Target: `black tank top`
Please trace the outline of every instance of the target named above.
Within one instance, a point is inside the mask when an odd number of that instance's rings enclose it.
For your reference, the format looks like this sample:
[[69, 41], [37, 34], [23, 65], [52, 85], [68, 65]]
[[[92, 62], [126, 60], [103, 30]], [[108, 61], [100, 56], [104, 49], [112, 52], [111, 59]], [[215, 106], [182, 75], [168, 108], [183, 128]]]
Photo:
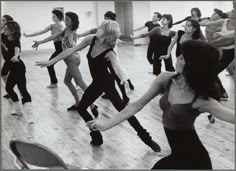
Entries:
[[169, 82], [167, 86], [166, 90], [159, 102], [160, 106], [160, 107], [163, 111], [162, 119], [163, 121], [163, 125], [167, 128], [174, 130], [193, 130], [194, 128], [194, 122], [200, 113], [200, 112], [192, 107], [193, 102], [196, 100], [196, 95], [193, 100], [193, 101], [189, 103], [179, 104], [173, 104], [172, 106], [168, 100], [170, 86], [172, 82], [172, 79], [176, 77], [178, 75], [175, 75]]
[[167, 52], [169, 46], [171, 42], [172, 37], [176, 34], [175, 33], [174, 31], [170, 31], [169, 35], [168, 36], [162, 35], [155, 35], [155, 48], [156, 46], [155, 50], [156, 54], [160, 55], [164, 55], [168, 53]]
[[88, 63], [90, 70], [91, 75], [93, 79], [93, 80], [102, 81], [106, 81], [112, 77], [110, 71], [109, 73], [109, 68], [112, 68], [110, 61], [107, 61], [107, 59], [105, 59], [106, 54], [110, 51], [114, 51], [113, 48], [110, 48], [104, 51], [98, 55], [99, 56], [93, 57], [91, 56], [91, 52], [95, 43], [96, 38], [97, 40], [96, 36], [94, 36], [88, 52], [87, 55]]
[[177, 34], [178, 34], [177, 44], [176, 51], [176, 57], [179, 57], [181, 54], [181, 47], [180, 40], [181, 38], [185, 32], [183, 30], [179, 30]]

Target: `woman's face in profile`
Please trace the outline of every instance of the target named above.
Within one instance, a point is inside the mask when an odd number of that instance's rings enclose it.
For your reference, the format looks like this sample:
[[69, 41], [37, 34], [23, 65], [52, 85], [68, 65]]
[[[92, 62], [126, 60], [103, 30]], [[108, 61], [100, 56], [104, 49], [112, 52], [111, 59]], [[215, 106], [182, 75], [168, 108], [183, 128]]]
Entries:
[[100, 38], [103, 37], [104, 33], [103, 29], [99, 28], [98, 28], [96, 33], [96, 37]]
[[106, 41], [108, 45], [109, 46], [113, 48], [116, 46], [118, 38], [116, 37], [118, 36], [113, 35], [109, 35], [106, 37]]

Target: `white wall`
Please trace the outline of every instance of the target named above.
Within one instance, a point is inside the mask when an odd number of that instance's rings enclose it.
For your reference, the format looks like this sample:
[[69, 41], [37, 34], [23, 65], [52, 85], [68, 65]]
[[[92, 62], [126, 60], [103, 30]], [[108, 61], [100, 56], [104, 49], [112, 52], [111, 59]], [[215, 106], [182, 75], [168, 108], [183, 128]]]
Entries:
[[[197, 7], [201, 10], [202, 16], [203, 17], [209, 17], [213, 14], [213, 9], [216, 8], [223, 10], [225, 12], [232, 10], [232, 1], [133, 1], [133, 17], [134, 15], [133, 24], [133, 28], [136, 28], [143, 25], [147, 21], [151, 21], [153, 16], [154, 12], [159, 12], [162, 14], [171, 14], [173, 18], [174, 22], [177, 21], [181, 20], [190, 15], [191, 8], [196, 7]], [[148, 43], [148, 39], [138, 39], [133, 42], [136, 44], [146, 44]], [[174, 25], [172, 29], [176, 31], [183, 28], [182, 23], [180, 24], [175, 26]], [[147, 32], [147, 29], [143, 29], [142, 31], [136, 32], [135, 31], [134, 35], [140, 34], [144, 32]], [[201, 28], [203, 32], [204, 34], [204, 27]]]
[[[92, 28], [97, 27], [97, 22], [96, 1], [2, 1], [1, 7], [2, 15], [7, 14], [11, 15], [21, 26], [22, 32], [31, 33], [43, 29], [47, 26], [52, 23], [52, 14], [51, 12], [54, 7], [64, 7], [64, 12], [71, 11], [77, 13], [79, 17], [80, 23], [79, 29], [76, 31], [79, 33], [88, 30]], [[31, 38], [25, 38], [23, 35], [21, 39], [22, 46], [22, 50], [32, 50], [31, 46], [32, 46], [34, 40], [40, 40], [51, 35], [48, 33], [43, 35]], [[50, 42], [39, 46], [40, 49], [49, 49], [53, 48], [53, 43]], [[88, 11], [92, 11], [91, 15], [88, 14]]]
[[[77, 32], [80, 33], [88, 30], [91, 28], [97, 27], [103, 20], [105, 12], [109, 10], [114, 12], [114, 1], [1, 1], [1, 7], [2, 15], [7, 14], [13, 16], [16, 21], [18, 21], [21, 26], [23, 32], [29, 33], [43, 29], [47, 26], [52, 23], [52, 16], [51, 12], [54, 7], [64, 7], [64, 12], [70, 11], [74, 12], [78, 14], [80, 19], [80, 26]], [[217, 8], [221, 9], [226, 12], [232, 9], [232, 1], [165, 1], [133, 1], [133, 28], [136, 28], [145, 24], [146, 21], [152, 20], [153, 13], [157, 11], [163, 14], [166, 13], [172, 14], [174, 21], [180, 20], [190, 15], [191, 8], [195, 7], [199, 7], [202, 12], [202, 16], [211, 16], [213, 9]], [[21, 43], [22, 41], [22, 50], [30, 50], [34, 40], [40, 40], [51, 34], [49, 33], [44, 35], [31, 38], [26, 38], [22, 36]], [[149, 39], [145, 38], [146, 39], [138, 39], [133, 42], [136, 44], [147, 44]], [[46, 43], [48, 44], [41, 45], [39, 49], [49, 49], [53, 48], [53, 43]], [[178, 25], [173, 27], [173, 31], [174, 30], [182, 29], [181, 24]], [[144, 29], [134, 34], [140, 34], [147, 31], [147, 29]], [[89, 16], [89, 10], [91, 13]], [[83, 39], [81, 39], [77, 42], [79, 42]]]
[[96, 2], [97, 14], [97, 22], [98, 26], [104, 19], [104, 16], [105, 12], [110, 11], [115, 12], [114, 1], [98, 1]]
[[[151, 19], [149, 13], [150, 10], [149, 1], [135, 1], [131, 4], [133, 4], [133, 29], [135, 29], [141, 26], [144, 26], [147, 21], [151, 21], [149, 20]], [[149, 40], [148, 38], [141, 38], [143, 39], [138, 39], [134, 40], [134, 44], [147, 44]], [[139, 35], [143, 33], [145, 33], [149, 30], [146, 28], [145, 29], [138, 31], [134, 32], [134, 35]]]

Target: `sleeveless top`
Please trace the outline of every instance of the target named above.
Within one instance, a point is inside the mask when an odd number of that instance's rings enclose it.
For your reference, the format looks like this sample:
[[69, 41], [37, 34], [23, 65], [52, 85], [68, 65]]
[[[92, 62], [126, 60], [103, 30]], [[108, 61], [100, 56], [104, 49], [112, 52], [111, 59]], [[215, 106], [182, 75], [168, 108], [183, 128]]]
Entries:
[[172, 81], [172, 79], [176, 77], [178, 75], [176, 75], [172, 77], [167, 85], [164, 95], [161, 98], [159, 102], [160, 106], [160, 107], [163, 111], [163, 113], [162, 118], [164, 127], [174, 130], [194, 130], [194, 122], [201, 112], [200, 113], [197, 109], [193, 109], [192, 105], [196, 99], [196, 95], [193, 100], [193, 101], [189, 103], [179, 104], [173, 104], [172, 106], [168, 100], [168, 99], [170, 88]]
[[174, 37], [175, 33], [175, 31], [170, 31], [168, 36], [164, 35], [155, 35], [155, 45], [156, 53], [159, 55], [163, 55], [167, 54], [167, 51], [173, 37]]
[[110, 51], [112, 51], [114, 52], [113, 48], [110, 48], [105, 50], [101, 53], [95, 57], [92, 57], [91, 54], [93, 48], [96, 40], [97, 38], [98, 37], [94, 36], [88, 52], [87, 55], [88, 63], [90, 70], [91, 75], [93, 79], [93, 80], [98, 81], [103, 84], [112, 78], [111, 74], [109, 71], [110, 68], [112, 68], [110, 61], [109, 61], [106, 59], [105, 58], [106, 54]]
[[[64, 29], [62, 36], [63, 36], [61, 40], [62, 42], [62, 47], [63, 51], [69, 48], [73, 47], [70, 43], [68, 37], [65, 37], [65, 33], [66, 29]], [[79, 52], [75, 52], [75, 53], [68, 57], [64, 59], [65, 63], [68, 64], [68, 62], [74, 62], [75, 59], [78, 58], [76, 59], [80, 58]], [[76, 32], [73, 32], [72, 35], [73, 35], [73, 39], [76, 44], [77, 41], [77, 37]]]
[[177, 34], [178, 34], [177, 42], [176, 53], [176, 57], [177, 57], [181, 55], [181, 47], [180, 40], [183, 35], [185, 32], [183, 30], [179, 30]]
[[[220, 33], [224, 36], [231, 34], [235, 32], [235, 30], [228, 30], [226, 24], [227, 26], [227, 23], [228, 19], [225, 19], [223, 24], [222, 27], [221, 32]], [[234, 49], [234, 45], [229, 45], [231, 46], [222, 47], [221, 49]]]
[[[63, 31], [64, 27], [62, 25], [52, 24], [50, 25], [51, 35], [53, 35], [59, 33], [62, 31]], [[63, 37], [60, 37], [56, 39], [55, 38], [54, 42], [60, 41], [62, 38]]]

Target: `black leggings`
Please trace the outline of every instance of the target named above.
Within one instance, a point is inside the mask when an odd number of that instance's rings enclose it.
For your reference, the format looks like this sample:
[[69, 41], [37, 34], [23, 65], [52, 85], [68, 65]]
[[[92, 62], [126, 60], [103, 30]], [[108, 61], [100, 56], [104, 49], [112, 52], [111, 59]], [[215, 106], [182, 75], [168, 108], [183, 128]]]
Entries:
[[[161, 67], [162, 63], [161, 65], [162, 60], [158, 58], [162, 55], [160, 54], [155, 53], [154, 55], [153, 66], [153, 74], [157, 76], [158, 75], [161, 73]], [[165, 65], [165, 70], [167, 71], [171, 71], [169, 72], [175, 71], [175, 67], [174, 69], [172, 59], [171, 55], [168, 59], [164, 59]]]
[[[52, 66], [47, 67], [49, 73], [51, 84], [56, 84], [58, 82], [55, 71], [54, 66], [55, 65], [50, 65]], [[62, 42], [60, 41], [56, 41], [58, 42], [54, 42], [55, 50], [56, 50], [51, 56], [49, 60], [53, 59], [55, 57], [62, 52]]]
[[155, 43], [153, 43], [153, 42], [150, 37], [150, 40], [147, 51], [147, 59], [150, 64], [153, 64], [153, 58], [155, 51]]
[[[104, 92], [105, 92], [115, 108], [119, 111], [120, 111], [125, 108], [125, 104], [120, 97], [115, 87], [115, 83], [113, 78], [108, 78], [104, 80], [93, 81], [89, 86], [84, 93], [78, 106], [78, 111], [81, 116], [86, 123], [91, 120], [93, 120], [93, 118], [91, 114], [87, 111], [87, 108]], [[128, 119], [129, 124], [133, 127], [136, 132], [138, 132], [139, 137], [145, 142], [150, 142], [151, 138], [149, 134], [141, 125], [135, 116], [133, 116]]]
[[10, 96], [13, 102], [15, 102], [19, 101], [18, 97], [14, 90], [14, 87], [16, 84], [22, 96], [22, 102], [23, 104], [27, 102], [31, 102], [31, 97], [27, 90], [26, 83], [26, 74], [25, 76], [26, 70], [25, 65], [24, 65], [23, 61], [20, 60], [19, 62], [14, 62], [16, 63], [12, 64], [12, 67], [8, 76], [8, 78], [6, 84], [6, 88], [5, 88], [7, 92]]
[[225, 50], [227, 49], [223, 50], [223, 54], [221, 59], [220, 60], [219, 74], [221, 72], [228, 67], [229, 64], [233, 61], [234, 57], [234, 49]]
[[1, 76], [7, 76], [10, 71], [11, 67], [11, 62], [9, 61], [5, 61], [1, 70]]
[[[220, 73], [229, 66], [229, 64], [233, 61], [234, 57], [234, 49], [231, 49], [227, 50], [223, 50], [223, 54], [221, 60], [220, 58], [220, 63], [218, 75]], [[226, 94], [226, 92], [225, 88], [224, 88], [222, 83], [220, 79], [218, 77], [217, 80], [216, 80], [219, 86], [221, 91], [221, 95], [223, 95], [225, 92]]]

